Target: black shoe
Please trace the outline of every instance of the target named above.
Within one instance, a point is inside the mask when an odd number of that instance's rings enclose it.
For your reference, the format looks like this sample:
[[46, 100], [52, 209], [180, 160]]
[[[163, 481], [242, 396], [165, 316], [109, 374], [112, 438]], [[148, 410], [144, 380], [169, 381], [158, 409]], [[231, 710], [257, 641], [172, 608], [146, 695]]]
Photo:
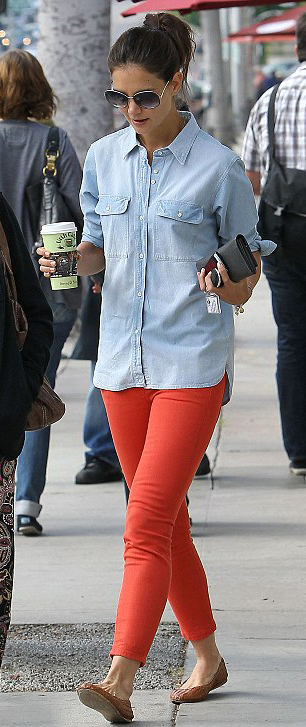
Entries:
[[295, 475], [306, 476], [306, 459], [303, 460], [301, 459], [297, 460], [292, 460], [290, 463], [289, 468], [291, 473]]
[[210, 473], [210, 463], [208, 458], [206, 454], [204, 454], [204, 455], [197, 470], [195, 474], [194, 479], [199, 479], [204, 477]]
[[38, 536], [42, 534], [43, 527], [39, 523], [36, 518], [26, 515], [17, 515], [17, 532], [26, 536]]
[[112, 482], [122, 480], [123, 476], [122, 471], [116, 468], [104, 460], [94, 457], [78, 472], [75, 478], [75, 484], [95, 484]]

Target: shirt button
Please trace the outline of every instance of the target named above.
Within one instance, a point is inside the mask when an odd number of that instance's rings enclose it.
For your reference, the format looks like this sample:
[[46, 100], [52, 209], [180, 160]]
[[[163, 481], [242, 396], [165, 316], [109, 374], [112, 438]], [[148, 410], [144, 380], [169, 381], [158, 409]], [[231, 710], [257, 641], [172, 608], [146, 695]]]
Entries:
[[157, 152], [158, 156], [162, 156], [162, 151], [159, 151]]
[[140, 259], [143, 259], [144, 258], [144, 254], [142, 253], [140, 253], [139, 256]]
[[156, 184], [156, 180], [154, 179], [152, 179], [151, 182], [152, 185]]
[[135, 331], [135, 335], [138, 335], [139, 332], [137, 328]]
[[180, 211], [178, 211], [177, 215], [180, 219], [182, 216], [182, 212]]
[[107, 205], [105, 209], [107, 210], [105, 211], [109, 211], [110, 209], [110, 205]]
[[139, 290], [138, 295], [138, 297], [142, 297], [142, 294]]
[[159, 174], [158, 169], [154, 169], [153, 172], [154, 174], [158, 174], [158, 172]]
[[140, 215], [139, 218], [141, 221], [144, 219], [143, 215]]

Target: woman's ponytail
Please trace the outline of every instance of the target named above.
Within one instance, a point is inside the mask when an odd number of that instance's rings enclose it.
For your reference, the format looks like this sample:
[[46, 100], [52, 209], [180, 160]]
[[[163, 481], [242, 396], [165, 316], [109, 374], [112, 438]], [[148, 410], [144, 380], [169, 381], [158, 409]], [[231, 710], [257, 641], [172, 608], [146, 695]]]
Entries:
[[149, 72], [166, 81], [171, 80], [175, 73], [181, 69], [183, 76], [183, 88], [188, 88], [187, 78], [189, 66], [194, 54], [196, 45], [193, 32], [188, 24], [170, 13], [157, 13], [147, 14], [142, 25], [129, 29], [120, 36], [111, 49], [108, 60], [109, 69], [111, 73], [116, 68], [131, 64], [138, 65], [144, 68]]
[[188, 24], [170, 13], [160, 12], [161, 13], [147, 14], [142, 25], [152, 30], [159, 30], [166, 34], [175, 47], [179, 60], [179, 68], [183, 74], [183, 82], [187, 87], [187, 79], [190, 62], [193, 59], [196, 46], [192, 29]]

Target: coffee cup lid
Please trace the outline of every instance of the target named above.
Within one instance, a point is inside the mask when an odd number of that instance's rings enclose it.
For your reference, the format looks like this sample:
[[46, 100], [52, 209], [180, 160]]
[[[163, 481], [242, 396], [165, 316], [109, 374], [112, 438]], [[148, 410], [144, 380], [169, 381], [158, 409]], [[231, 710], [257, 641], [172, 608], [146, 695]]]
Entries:
[[78, 230], [77, 229], [74, 222], [70, 222], [63, 222], [47, 224], [43, 225], [41, 229], [41, 233], [42, 235], [46, 234], [57, 234], [63, 232], [75, 232]]

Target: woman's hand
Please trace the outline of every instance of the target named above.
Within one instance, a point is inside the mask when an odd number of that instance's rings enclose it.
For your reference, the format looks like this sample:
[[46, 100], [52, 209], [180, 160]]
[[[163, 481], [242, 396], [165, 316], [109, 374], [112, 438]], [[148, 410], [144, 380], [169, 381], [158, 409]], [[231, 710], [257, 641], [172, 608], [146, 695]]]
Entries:
[[204, 292], [217, 294], [223, 301], [232, 305], [242, 305], [248, 301], [252, 293], [253, 284], [249, 287], [253, 276], [245, 279], [237, 283], [231, 281], [223, 263], [218, 263], [217, 267], [220, 273], [223, 282], [222, 286], [217, 288], [213, 286], [211, 279], [211, 273], [207, 273], [206, 277], [204, 268], [198, 275], [199, 284], [202, 291]]
[[40, 270], [44, 275], [45, 277], [49, 278], [51, 274], [55, 272], [56, 264], [55, 260], [50, 260], [50, 252], [44, 247], [38, 247], [36, 250], [36, 254], [41, 256], [38, 261]]
[[94, 294], [101, 294], [102, 290], [102, 286], [99, 284], [94, 282], [93, 287], [92, 285], [92, 290]]
[[[82, 241], [77, 248], [77, 262], [78, 260], [77, 271], [77, 275], [93, 275], [102, 271], [105, 267], [105, 259], [103, 250], [100, 248], [87, 241]], [[39, 247], [36, 251], [37, 255], [41, 256], [38, 261], [41, 272], [48, 278], [56, 269], [56, 263], [54, 260], [50, 259], [51, 253], [43, 247]]]
[[[38, 261], [40, 269], [44, 276], [48, 278], [55, 272], [56, 268], [56, 260], [50, 258], [51, 253], [44, 247], [40, 247], [36, 249], [36, 254], [41, 256]], [[77, 251], [77, 261], [82, 257]]]

